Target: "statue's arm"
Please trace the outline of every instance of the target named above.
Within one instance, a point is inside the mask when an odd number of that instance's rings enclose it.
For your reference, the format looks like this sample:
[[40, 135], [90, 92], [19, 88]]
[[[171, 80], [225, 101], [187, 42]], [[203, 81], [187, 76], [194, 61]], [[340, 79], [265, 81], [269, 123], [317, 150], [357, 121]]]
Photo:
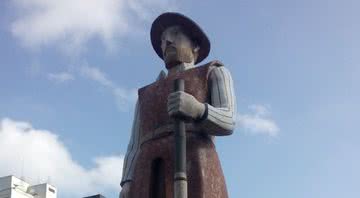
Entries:
[[140, 121], [139, 117], [140, 113], [140, 110], [138, 102], [136, 104], [132, 129], [131, 137], [128, 146], [126, 155], [124, 161], [123, 169], [122, 178], [120, 185], [122, 186], [127, 182], [133, 181], [132, 180], [134, 169], [139, 151], [139, 145]]
[[200, 123], [201, 127], [204, 128], [207, 133], [211, 135], [215, 135], [219, 136], [228, 135], [232, 134], [235, 126], [236, 106], [236, 102], [234, 90], [233, 85], [233, 81], [230, 72], [223, 66], [215, 67], [210, 71], [208, 84], [210, 95], [210, 104], [206, 104], [206, 107]]

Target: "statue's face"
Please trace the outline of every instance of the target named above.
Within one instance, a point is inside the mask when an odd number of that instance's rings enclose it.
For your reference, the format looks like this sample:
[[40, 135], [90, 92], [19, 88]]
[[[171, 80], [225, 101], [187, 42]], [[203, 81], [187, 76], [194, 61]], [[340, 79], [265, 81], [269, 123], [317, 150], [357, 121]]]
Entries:
[[196, 59], [199, 48], [184, 32], [179, 26], [173, 26], [166, 29], [163, 33], [161, 39], [161, 47], [163, 54], [163, 59], [168, 69], [179, 64], [184, 62], [189, 63], [194, 63]]

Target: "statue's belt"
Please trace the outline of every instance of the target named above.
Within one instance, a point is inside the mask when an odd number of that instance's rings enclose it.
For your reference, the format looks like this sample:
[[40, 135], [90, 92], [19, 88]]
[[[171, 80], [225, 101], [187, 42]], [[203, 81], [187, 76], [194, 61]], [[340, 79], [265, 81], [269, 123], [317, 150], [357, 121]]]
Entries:
[[[152, 132], [147, 132], [141, 136], [140, 141], [140, 145], [151, 140], [153, 140], [168, 136], [172, 134], [173, 134], [174, 128], [174, 124], [168, 124], [157, 128]], [[209, 138], [207, 139], [211, 139], [211, 137], [200, 131], [203, 131], [198, 127], [192, 123], [186, 123], [185, 126], [186, 131], [188, 136], [193, 136], [200, 137], [198, 136]]]

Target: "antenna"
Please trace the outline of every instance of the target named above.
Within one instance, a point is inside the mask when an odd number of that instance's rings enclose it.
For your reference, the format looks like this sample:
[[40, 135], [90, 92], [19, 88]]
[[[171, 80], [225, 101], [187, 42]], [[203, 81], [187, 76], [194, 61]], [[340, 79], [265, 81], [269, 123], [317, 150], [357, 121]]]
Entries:
[[23, 181], [25, 181], [24, 172], [24, 156], [20, 157], [22, 158], [21, 161], [22, 159], [21, 170], [21, 175], [20, 179]]
[[49, 175], [46, 183], [51, 184], [51, 177]]

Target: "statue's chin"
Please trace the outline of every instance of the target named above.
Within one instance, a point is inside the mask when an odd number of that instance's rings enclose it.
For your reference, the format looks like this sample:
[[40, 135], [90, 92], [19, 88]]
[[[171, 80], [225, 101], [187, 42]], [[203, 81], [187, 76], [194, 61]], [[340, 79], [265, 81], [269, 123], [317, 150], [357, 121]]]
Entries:
[[164, 60], [165, 64], [167, 69], [169, 69], [175, 66], [180, 64], [181, 63], [181, 59], [180, 61], [179, 58], [176, 53], [172, 54], [169, 54], [165, 55]]
[[170, 69], [182, 63], [179, 61], [167, 61], [169, 62], [165, 62], [165, 65], [167, 69]]
[[164, 61], [167, 69], [169, 69], [173, 67], [182, 63], [191, 63], [193, 59], [193, 57], [191, 53], [191, 51], [183, 49], [179, 49], [181, 50], [177, 50], [177, 53], [169, 53], [164, 56]]

